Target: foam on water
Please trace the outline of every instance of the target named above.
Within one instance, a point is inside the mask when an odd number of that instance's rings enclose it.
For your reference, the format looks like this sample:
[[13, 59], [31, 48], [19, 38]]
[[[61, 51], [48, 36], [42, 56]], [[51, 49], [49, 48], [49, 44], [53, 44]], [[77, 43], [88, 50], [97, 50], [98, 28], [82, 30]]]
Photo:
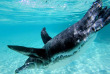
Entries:
[[[0, 2], [0, 74], [14, 74], [15, 69], [16, 69], [24, 64], [25, 61], [28, 57], [16, 52], [11, 50], [8, 48], [7, 47], [8, 43], [10, 45], [20, 45], [24, 46], [40, 48], [41, 47], [44, 45], [41, 39], [40, 34], [41, 31], [43, 27], [46, 27], [47, 31], [51, 37], [53, 37], [69, 26], [78, 21], [85, 13], [89, 8], [94, 0], [89, 0], [91, 1], [85, 0], [60, 0], [48, 0], [50, 2], [46, 3], [45, 2], [46, 0], [15, 0], [17, 1], [11, 0], [6, 0], [2, 1], [2, 0]], [[67, 65], [63, 67], [52, 70], [48, 70], [38, 69], [37, 68], [33, 69], [27, 69], [21, 72], [20, 74], [83, 74], [110, 74], [110, 25], [107, 26], [99, 32], [95, 40], [89, 45], [88, 46], [89, 48], [81, 54], [76, 57], [76, 59], [71, 61], [70, 64]], [[102, 5], [105, 6], [107, 5], [109, 7], [110, 0], [102, 0], [104, 4]]]

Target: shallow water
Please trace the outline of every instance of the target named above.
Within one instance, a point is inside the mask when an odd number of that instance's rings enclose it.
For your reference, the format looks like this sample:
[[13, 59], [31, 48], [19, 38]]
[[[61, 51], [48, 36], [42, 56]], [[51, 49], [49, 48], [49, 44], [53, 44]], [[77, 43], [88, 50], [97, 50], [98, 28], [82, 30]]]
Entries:
[[[19, 67], [24, 64], [25, 61], [28, 57], [16, 52], [11, 50], [8, 48], [7, 47], [8, 43], [10, 45], [20, 45], [24, 46], [40, 48], [41, 47], [44, 45], [41, 39], [40, 33], [43, 27], [46, 27], [46, 29], [50, 36], [53, 37], [68, 27], [76, 22], [81, 19], [86, 12], [90, 7], [92, 3], [95, 0], [59, 0], [48, 0], [46, 3], [46, 0], [1, 0], [0, 3], [0, 59], [0, 74], [14, 74], [15, 69]], [[21, 72], [20, 74], [83, 74], [110, 74], [110, 29], [110, 25], [107, 25], [107, 26], [100, 31], [99, 31], [97, 36], [95, 40], [89, 45], [89, 49], [88, 49], [78, 57], [69, 64], [66, 66], [51, 71], [35, 69], [28, 69]], [[102, 0], [103, 2], [103, 6], [107, 6], [110, 7], [110, 0]]]

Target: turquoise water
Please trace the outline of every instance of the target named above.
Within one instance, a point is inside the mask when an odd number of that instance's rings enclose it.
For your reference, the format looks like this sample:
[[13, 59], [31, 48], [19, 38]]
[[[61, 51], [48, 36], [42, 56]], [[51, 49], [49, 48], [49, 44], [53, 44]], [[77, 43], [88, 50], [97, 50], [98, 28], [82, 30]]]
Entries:
[[[41, 47], [44, 45], [41, 39], [40, 33], [43, 27], [46, 27], [46, 29], [50, 36], [53, 37], [65, 29], [73, 24], [79, 20], [80, 20], [90, 7], [91, 5], [95, 0], [51, 0], [45, 1], [47, 0], [0, 0], [0, 74], [14, 74], [15, 69], [16, 69], [22, 65], [23, 65], [25, 61], [28, 57], [21, 54], [13, 51], [8, 48], [7, 47], [8, 44], [16, 45], [20, 45], [24, 46], [40, 48]], [[109, 25], [105, 27], [100, 31], [99, 31], [97, 36], [95, 40], [89, 45], [89, 49], [88, 49], [78, 57], [69, 64], [66, 66], [50, 71], [46, 70], [32, 69], [28, 69], [21, 72], [20, 74], [110, 74], [110, 23]], [[110, 0], [102, 0], [103, 2], [103, 6], [107, 6], [110, 7]]]

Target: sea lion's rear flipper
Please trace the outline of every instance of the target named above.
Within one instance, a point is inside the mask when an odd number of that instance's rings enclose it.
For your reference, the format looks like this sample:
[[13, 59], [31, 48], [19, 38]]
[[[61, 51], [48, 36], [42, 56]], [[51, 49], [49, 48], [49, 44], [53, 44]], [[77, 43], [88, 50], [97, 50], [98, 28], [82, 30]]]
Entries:
[[27, 56], [34, 57], [45, 58], [46, 56], [46, 50], [45, 49], [31, 48], [26, 47], [22, 46], [8, 45], [9, 48], [23, 54]]
[[46, 28], [44, 27], [41, 32], [41, 37], [45, 45], [50, 39], [52, 39], [48, 34], [46, 31]]

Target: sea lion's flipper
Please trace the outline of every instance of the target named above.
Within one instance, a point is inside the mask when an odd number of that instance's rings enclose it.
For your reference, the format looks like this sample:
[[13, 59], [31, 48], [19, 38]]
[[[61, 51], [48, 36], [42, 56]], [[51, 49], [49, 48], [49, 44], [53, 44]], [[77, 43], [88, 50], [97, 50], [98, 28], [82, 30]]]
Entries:
[[45, 45], [50, 39], [52, 39], [48, 34], [46, 31], [46, 28], [44, 27], [41, 32], [41, 37]]
[[8, 45], [9, 48], [23, 54], [27, 56], [33, 57], [37, 57], [44, 58], [46, 57], [46, 50], [45, 49], [31, 48], [26, 47], [22, 46]]

